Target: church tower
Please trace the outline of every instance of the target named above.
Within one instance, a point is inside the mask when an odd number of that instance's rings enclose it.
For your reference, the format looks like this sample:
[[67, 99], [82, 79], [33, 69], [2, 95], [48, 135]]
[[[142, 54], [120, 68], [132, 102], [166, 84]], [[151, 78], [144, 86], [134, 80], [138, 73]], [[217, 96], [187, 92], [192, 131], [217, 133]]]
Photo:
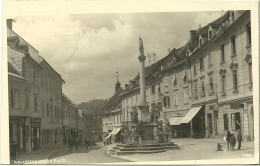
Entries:
[[118, 79], [118, 72], [116, 72], [117, 74], [117, 81], [115, 85], [115, 93], [121, 88], [121, 84]]

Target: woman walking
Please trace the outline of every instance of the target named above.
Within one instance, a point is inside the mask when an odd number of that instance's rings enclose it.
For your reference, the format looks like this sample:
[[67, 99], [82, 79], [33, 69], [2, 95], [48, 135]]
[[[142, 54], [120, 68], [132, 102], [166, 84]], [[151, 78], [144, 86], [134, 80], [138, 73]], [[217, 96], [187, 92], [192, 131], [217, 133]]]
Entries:
[[235, 139], [234, 134], [232, 134], [230, 138], [230, 145], [232, 152], [234, 149], [234, 147], [236, 143], [236, 137]]
[[228, 131], [227, 130], [226, 138], [228, 150], [229, 150], [230, 144], [231, 133]]

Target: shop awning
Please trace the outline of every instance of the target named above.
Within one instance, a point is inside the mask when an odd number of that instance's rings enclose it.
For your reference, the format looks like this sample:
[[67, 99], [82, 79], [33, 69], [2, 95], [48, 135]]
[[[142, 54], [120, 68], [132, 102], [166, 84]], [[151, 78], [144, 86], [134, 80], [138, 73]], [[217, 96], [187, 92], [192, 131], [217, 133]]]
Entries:
[[181, 123], [189, 123], [189, 122], [198, 112], [201, 108], [202, 106], [198, 107], [194, 107], [189, 110], [189, 111], [181, 121]]
[[107, 135], [109, 136], [105, 137], [105, 139], [107, 139], [112, 135]]
[[[111, 134], [111, 135], [115, 135], [122, 129], [120, 128], [116, 128], [118, 129], [114, 129]], [[114, 131], [114, 132], [113, 133], [113, 131]]]
[[117, 129], [113, 129], [111, 133], [109, 134], [112, 135], [116, 135], [113, 133], [115, 133]]
[[168, 119], [170, 120], [169, 121], [171, 125], [180, 125], [182, 120], [184, 117], [172, 117]]

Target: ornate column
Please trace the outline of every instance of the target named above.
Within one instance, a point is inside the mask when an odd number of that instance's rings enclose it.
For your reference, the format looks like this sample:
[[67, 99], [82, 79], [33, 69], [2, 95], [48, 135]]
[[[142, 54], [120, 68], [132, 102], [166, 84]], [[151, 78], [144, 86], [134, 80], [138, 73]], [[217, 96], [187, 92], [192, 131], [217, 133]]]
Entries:
[[145, 71], [145, 62], [146, 56], [144, 54], [143, 42], [141, 38], [139, 38], [139, 46], [140, 56], [139, 54], [138, 59], [140, 63], [140, 78], [139, 82], [140, 86], [140, 100], [138, 108], [138, 120], [141, 121], [146, 121], [149, 114], [149, 107], [146, 102], [146, 88]]

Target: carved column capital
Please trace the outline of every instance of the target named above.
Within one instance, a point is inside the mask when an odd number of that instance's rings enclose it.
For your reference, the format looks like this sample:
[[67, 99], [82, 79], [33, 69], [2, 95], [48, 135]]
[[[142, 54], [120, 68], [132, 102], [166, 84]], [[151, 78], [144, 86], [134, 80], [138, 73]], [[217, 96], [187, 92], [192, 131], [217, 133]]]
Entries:
[[143, 55], [139, 55], [141, 56], [138, 56], [138, 58], [140, 62], [144, 62], [146, 58], [147, 57]]

